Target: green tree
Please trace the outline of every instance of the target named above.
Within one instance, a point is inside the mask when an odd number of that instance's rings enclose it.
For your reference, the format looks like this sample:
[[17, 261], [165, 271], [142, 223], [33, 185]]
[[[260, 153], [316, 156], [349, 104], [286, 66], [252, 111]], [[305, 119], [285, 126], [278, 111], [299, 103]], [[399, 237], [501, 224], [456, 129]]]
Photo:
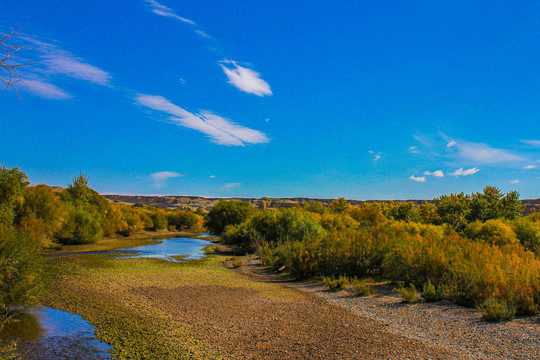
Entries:
[[74, 178], [71, 184], [69, 184], [65, 191], [66, 194], [71, 201], [79, 201], [83, 203], [89, 202], [92, 196], [92, 190], [88, 184], [88, 177], [84, 174], [80, 173], [79, 175]]
[[26, 174], [16, 167], [9, 169], [4, 165], [0, 165], [0, 224], [6, 225], [8, 226], [13, 224], [15, 217], [15, 209], [23, 202], [24, 196], [24, 190], [28, 183]]
[[507, 219], [515, 219], [519, 217], [522, 213], [525, 207], [521, 203], [519, 199], [519, 193], [515, 191], [510, 191], [501, 199], [500, 203], [500, 216], [501, 216]]
[[330, 206], [333, 212], [337, 213], [341, 213], [348, 209], [350, 206], [349, 202], [343, 197], [340, 197], [337, 199], [332, 200]]
[[442, 195], [434, 200], [437, 208], [437, 215], [439, 218], [441, 223], [446, 223], [458, 230], [463, 230], [467, 224], [467, 219], [470, 212], [470, 197], [462, 192], [458, 194]]
[[317, 213], [321, 215], [328, 212], [328, 208], [325, 205], [318, 201], [312, 201], [314, 202], [307, 204], [308, 205], [304, 206], [304, 210], [314, 213]]
[[243, 201], [233, 200], [220, 200], [210, 211], [206, 216], [206, 226], [210, 233], [217, 235], [219, 235], [224, 231], [226, 226], [231, 225], [237, 225], [248, 219], [255, 211], [251, 204]]
[[24, 190], [24, 200], [18, 207], [15, 222], [16, 226], [31, 233], [36, 240], [42, 244], [46, 241], [50, 241], [55, 233], [61, 228], [66, 216], [66, 212], [58, 194], [51, 187], [42, 184], [28, 187]]

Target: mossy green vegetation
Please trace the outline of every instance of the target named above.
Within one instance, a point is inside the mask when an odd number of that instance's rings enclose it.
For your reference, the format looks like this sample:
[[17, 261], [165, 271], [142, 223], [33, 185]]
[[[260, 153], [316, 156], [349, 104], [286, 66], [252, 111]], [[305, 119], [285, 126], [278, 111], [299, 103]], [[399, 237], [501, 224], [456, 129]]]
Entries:
[[82, 255], [52, 258], [48, 259], [50, 288], [44, 302], [47, 306], [79, 314], [97, 328], [97, 335], [99, 339], [113, 345], [113, 355], [120, 359], [140, 358], [153, 359], [215, 359], [220, 358], [211, 346], [200, 341], [187, 324], [175, 319], [159, 307], [161, 299], [148, 296], [147, 289], [174, 289], [193, 286], [218, 286], [247, 289], [258, 292], [260, 296], [283, 301], [295, 301], [303, 298], [300, 293], [272, 284], [252, 281], [241, 275], [222, 266], [223, 256], [214, 255], [198, 260], [177, 263], [154, 259], [120, 259], [106, 255]]

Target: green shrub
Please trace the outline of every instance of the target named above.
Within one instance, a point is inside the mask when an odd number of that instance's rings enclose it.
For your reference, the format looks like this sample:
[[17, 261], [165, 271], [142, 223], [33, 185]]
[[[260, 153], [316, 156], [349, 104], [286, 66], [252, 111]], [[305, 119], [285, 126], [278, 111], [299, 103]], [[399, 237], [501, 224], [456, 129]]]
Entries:
[[12, 228], [0, 225], [0, 313], [6, 308], [13, 306], [31, 306], [37, 304], [39, 296], [43, 289], [42, 273], [43, 265], [42, 259], [38, 253], [35, 243], [29, 234]]
[[431, 280], [428, 280], [428, 282], [424, 284], [422, 297], [425, 301], [429, 302], [433, 302], [441, 300], [444, 298], [444, 293], [439, 286], [439, 288], [436, 288], [431, 282]]
[[480, 240], [500, 246], [514, 244], [518, 242], [516, 235], [512, 229], [512, 227], [501, 220], [497, 219], [487, 220], [485, 223], [477, 221], [468, 225], [464, 231], [468, 237], [474, 240]]
[[335, 292], [340, 291], [345, 289], [349, 284], [350, 283], [348, 278], [344, 276], [341, 276], [337, 278], [327, 277], [323, 277], [322, 280], [324, 286], [326, 291]]
[[256, 209], [252, 207], [250, 203], [242, 201], [230, 200], [220, 200], [206, 215], [205, 224], [210, 233], [217, 235], [220, 235], [228, 225], [236, 225], [240, 224], [249, 218], [256, 210]]
[[412, 304], [416, 303], [420, 301], [417, 290], [412, 282], [409, 287], [405, 287], [401, 286], [401, 287], [395, 289], [402, 297], [403, 302]]
[[358, 280], [356, 279], [352, 281], [351, 280], [352, 292], [355, 296], [365, 296], [369, 295], [373, 293], [373, 287], [365, 280]]
[[539, 254], [540, 250], [540, 222], [535, 222], [529, 217], [515, 219], [512, 224], [513, 225], [513, 229], [518, 239], [523, 246], [528, 249]]
[[516, 311], [516, 307], [508, 305], [506, 301], [494, 298], [490, 298], [482, 303], [478, 308], [482, 313], [484, 318], [490, 321], [501, 321], [510, 320], [514, 318]]
[[68, 216], [66, 221], [60, 231], [56, 235], [57, 239], [63, 244], [71, 245], [76, 244], [88, 244], [97, 242], [102, 237], [102, 219], [99, 213], [93, 208], [87, 205], [81, 204], [67, 207], [68, 211]]

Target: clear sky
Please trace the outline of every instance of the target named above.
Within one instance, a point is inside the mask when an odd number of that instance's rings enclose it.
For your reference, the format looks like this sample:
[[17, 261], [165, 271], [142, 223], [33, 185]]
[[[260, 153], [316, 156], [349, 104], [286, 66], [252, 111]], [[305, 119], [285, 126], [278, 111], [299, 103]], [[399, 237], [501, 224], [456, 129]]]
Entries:
[[398, 1], [164, 0], [100, 1], [20, 0], [3, 2], [0, 14], [0, 31], [23, 30], [11, 43], [26, 46], [19, 53], [19, 60], [33, 62], [20, 72], [25, 81], [18, 84], [22, 101], [12, 89], [0, 94], [0, 162], [23, 169], [34, 183], [65, 186], [80, 172], [89, 175], [91, 187], [102, 193], [225, 196], [314, 197], [364, 199], [432, 198], [444, 193], [481, 191], [488, 184], [505, 191], [518, 190], [523, 198], [540, 198], [540, 1]]

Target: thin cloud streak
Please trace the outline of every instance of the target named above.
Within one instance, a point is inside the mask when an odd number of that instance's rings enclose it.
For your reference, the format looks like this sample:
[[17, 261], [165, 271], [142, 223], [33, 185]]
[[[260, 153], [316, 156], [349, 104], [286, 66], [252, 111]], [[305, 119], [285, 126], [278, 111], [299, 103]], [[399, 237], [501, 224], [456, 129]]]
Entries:
[[252, 70], [241, 66], [232, 60], [223, 60], [218, 63], [230, 81], [229, 83], [244, 92], [259, 96], [272, 95], [272, 92], [269, 84], [260, 77], [260, 74]]
[[426, 182], [426, 177], [416, 177], [413, 175], [412, 175], [408, 178], [411, 180], [418, 182]]
[[50, 83], [40, 80], [25, 80], [19, 83], [19, 87], [23, 90], [27, 91], [33, 94], [46, 99], [53, 99], [58, 100], [71, 99], [73, 96], [66, 92], [62, 89]]
[[184, 175], [175, 172], [167, 171], [160, 171], [162, 172], [157, 172], [150, 175], [150, 176], [154, 182], [154, 186], [156, 189], [160, 189], [164, 187], [169, 179], [184, 176]]
[[439, 170], [437, 170], [433, 172], [427, 171], [424, 172], [424, 175], [428, 175], [438, 177], [440, 178], [445, 176], [444, 175], [443, 171]]
[[62, 49], [55, 45], [47, 43], [29, 37], [25, 37], [26, 40], [36, 46], [40, 56], [43, 60], [42, 63], [47, 67], [46, 72], [53, 74], [62, 74], [74, 78], [88, 81], [92, 83], [105, 86], [109, 86], [112, 78], [109, 73], [95, 66], [88, 64], [82, 58], [78, 57], [67, 51]]
[[522, 143], [535, 147], [540, 147], [540, 140], [521, 140]]
[[459, 176], [467, 176], [472, 175], [481, 170], [475, 167], [467, 170], [462, 169], [464, 168], [460, 168], [449, 174], [456, 177]]
[[151, 178], [155, 180], [166, 180], [170, 178], [173, 178], [182, 176], [184, 175], [175, 172], [165, 171], [161, 171], [163, 172], [158, 172], [151, 174]]
[[211, 141], [219, 145], [238, 146], [242, 146], [246, 143], [256, 144], [261, 143], [266, 143], [270, 141], [266, 135], [256, 130], [250, 129], [234, 123], [217, 115], [205, 111], [198, 115], [189, 112], [172, 103], [164, 97], [151, 95], [139, 94], [136, 98], [137, 103], [151, 109], [161, 111], [171, 115], [169, 122], [188, 128], [199, 131], [210, 137]]
[[194, 24], [196, 23], [189, 19], [181, 17], [174, 12], [174, 10], [166, 6], [165, 6], [154, 0], [146, 0], [146, 1], [150, 6], [151, 10], [153, 13], [161, 16], [173, 18], [191, 25], [196, 25]]
[[491, 163], [512, 162], [524, 160], [523, 158], [507, 150], [503, 149], [494, 148], [486, 144], [480, 143], [475, 143], [457, 142], [452, 146], [457, 148], [458, 156], [466, 160], [469, 160], [481, 163]]

